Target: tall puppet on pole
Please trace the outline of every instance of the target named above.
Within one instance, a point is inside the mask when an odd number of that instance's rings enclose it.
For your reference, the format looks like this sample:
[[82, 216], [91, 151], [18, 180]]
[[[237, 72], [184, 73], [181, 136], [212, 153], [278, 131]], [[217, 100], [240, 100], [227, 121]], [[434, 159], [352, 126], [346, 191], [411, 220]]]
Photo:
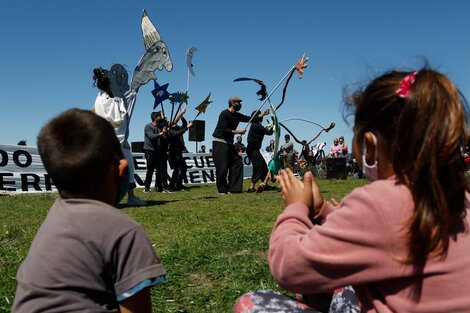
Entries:
[[161, 70], [164, 68], [168, 71], [172, 71], [172, 64], [166, 44], [162, 41], [160, 36], [153, 25], [148, 18], [146, 11], [144, 10], [142, 18], [142, 30], [146, 51], [136, 67], [133, 74], [131, 85], [129, 91], [128, 74], [125, 68], [119, 64], [115, 64], [108, 70], [101, 68], [95, 68], [93, 78], [96, 85], [100, 90], [96, 98], [93, 111], [108, 120], [113, 126], [120, 142], [123, 153], [128, 161], [129, 167], [130, 186], [128, 190], [128, 205], [143, 205], [146, 203], [139, 199], [134, 195], [133, 191], [135, 184], [133, 160], [128, 141], [129, 131], [129, 126], [133, 111], [137, 93], [140, 87], [156, 77], [154, 72], [158, 69]]

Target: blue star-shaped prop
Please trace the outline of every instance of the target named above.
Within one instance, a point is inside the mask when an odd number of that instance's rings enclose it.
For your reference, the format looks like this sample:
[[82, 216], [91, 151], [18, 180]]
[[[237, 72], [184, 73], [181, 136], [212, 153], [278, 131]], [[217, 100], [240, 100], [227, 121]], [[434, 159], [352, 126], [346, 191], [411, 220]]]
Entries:
[[167, 90], [167, 89], [169, 85], [168, 83], [162, 86], [159, 85], [155, 79], [154, 82], [154, 87], [155, 89], [151, 92], [153, 95], [155, 99], [155, 100], [153, 108], [155, 111], [155, 108], [165, 100], [169, 99], [170, 95], [170, 94]]

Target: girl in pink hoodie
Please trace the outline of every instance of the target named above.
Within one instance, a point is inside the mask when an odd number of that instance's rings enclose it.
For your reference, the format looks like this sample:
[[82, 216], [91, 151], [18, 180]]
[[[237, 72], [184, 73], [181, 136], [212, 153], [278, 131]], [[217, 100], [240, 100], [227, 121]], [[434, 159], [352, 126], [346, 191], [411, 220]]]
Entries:
[[[468, 141], [468, 128], [465, 117], [467, 105], [462, 95], [448, 78], [439, 72], [424, 68], [416, 72], [389, 72], [379, 77], [349, 97], [347, 106], [353, 110], [355, 118], [353, 152], [370, 184], [354, 190], [337, 205], [325, 201], [311, 174], [306, 174], [302, 183], [288, 170], [282, 171], [278, 177], [286, 208], [276, 221], [269, 243], [269, 265], [273, 276], [280, 286], [291, 292], [304, 295], [304, 302], [322, 293], [330, 293], [344, 286], [350, 286], [346, 290], [357, 295], [357, 305], [338, 301], [330, 305], [329, 312], [470, 312], [470, 254], [469, 215], [470, 201], [469, 186], [465, 174], [466, 168], [462, 152]], [[313, 312], [313, 307], [294, 302], [270, 291], [250, 293], [239, 299], [235, 308], [236, 312]], [[284, 308], [271, 310], [269, 297], [276, 298], [275, 304]]]

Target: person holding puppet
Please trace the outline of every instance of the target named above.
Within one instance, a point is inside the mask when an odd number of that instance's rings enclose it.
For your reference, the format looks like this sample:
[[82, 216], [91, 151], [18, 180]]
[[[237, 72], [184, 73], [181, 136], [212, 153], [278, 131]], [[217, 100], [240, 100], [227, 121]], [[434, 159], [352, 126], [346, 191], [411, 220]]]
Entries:
[[[262, 147], [262, 143], [265, 135], [272, 135], [274, 131], [272, 125], [265, 128], [262, 124], [263, 118], [261, 112], [258, 110], [252, 112], [252, 123], [248, 135], [247, 141], [248, 143], [246, 151], [247, 155], [250, 160], [252, 164], [252, 171], [251, 184], [248, 190], [249, 193], [257, 191], [260, 192], [265, 189], [270, 189], [269, 185], [263, 183], [264, 178], [268, 175], [268, 168], [265, 160], [260, 151]], [[259, 181], [263, 182], [258, 186], [259, 190], [256, 189], [256, 183]]]
[[[242, 135], [246, 133], [246, 129], [237, 129], [240, 122], [249, 122], [251, 117], [240, 113], [239, 112], [242, 107], [242, 101], [239, 97], [233, 96], [228, 99], [228, 109], [224, 110], [220, 113], [216, 127], [213, 133], [213, 155], [216, 171], [216, 185], [219, 194], [238, 193], [242, 193], [243, 177], [243, 164], [242, 159], [234, 147], [233, 139], [236, 134]], [[259, 115], [269, 115], [269, 108]]]
[[135, 196], [134, 191], [136, 187], [134, 175], [134, 163], [129, 143], [127, 139], [129, 134], [129, 124], [136, 98], [137, 91], [129, 89], [127, 72], [123, 66], [119, 64], [114, 64], [109, 71], [102, 68], [95, 68], [93, 71], [93, 77], [94, 83], [100, 90], [97, 95], [92, 111], [104, 118], [113, 126], [117, 137], [121, 145], [123, 153], [128, 161], [130, 174], [130, 184], [128, 192], [128, 198], [127, 205], [140, 206], [146, 205], [146, 202]]

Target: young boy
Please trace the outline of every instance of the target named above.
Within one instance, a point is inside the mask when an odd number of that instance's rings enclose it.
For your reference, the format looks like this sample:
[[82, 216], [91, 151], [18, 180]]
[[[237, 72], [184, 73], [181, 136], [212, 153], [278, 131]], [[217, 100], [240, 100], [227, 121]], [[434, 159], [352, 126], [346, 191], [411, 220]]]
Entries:
[[18, 284], [12, 312], [151, 312], [151, 299], [149, 287], [166, 280], [166, 273], [142, 227], [113, 206], [126, 194], [128, 186], [127, 161], [123, 155], [112, 126], [104, 119], [89, 111], [71, 109], [54, 118], [43, 127], [38, 137], [38, 149], [45, 168], [59, 191], [60, 198], [55, 201], [34, 239], [27, 256], [16, 274]]

